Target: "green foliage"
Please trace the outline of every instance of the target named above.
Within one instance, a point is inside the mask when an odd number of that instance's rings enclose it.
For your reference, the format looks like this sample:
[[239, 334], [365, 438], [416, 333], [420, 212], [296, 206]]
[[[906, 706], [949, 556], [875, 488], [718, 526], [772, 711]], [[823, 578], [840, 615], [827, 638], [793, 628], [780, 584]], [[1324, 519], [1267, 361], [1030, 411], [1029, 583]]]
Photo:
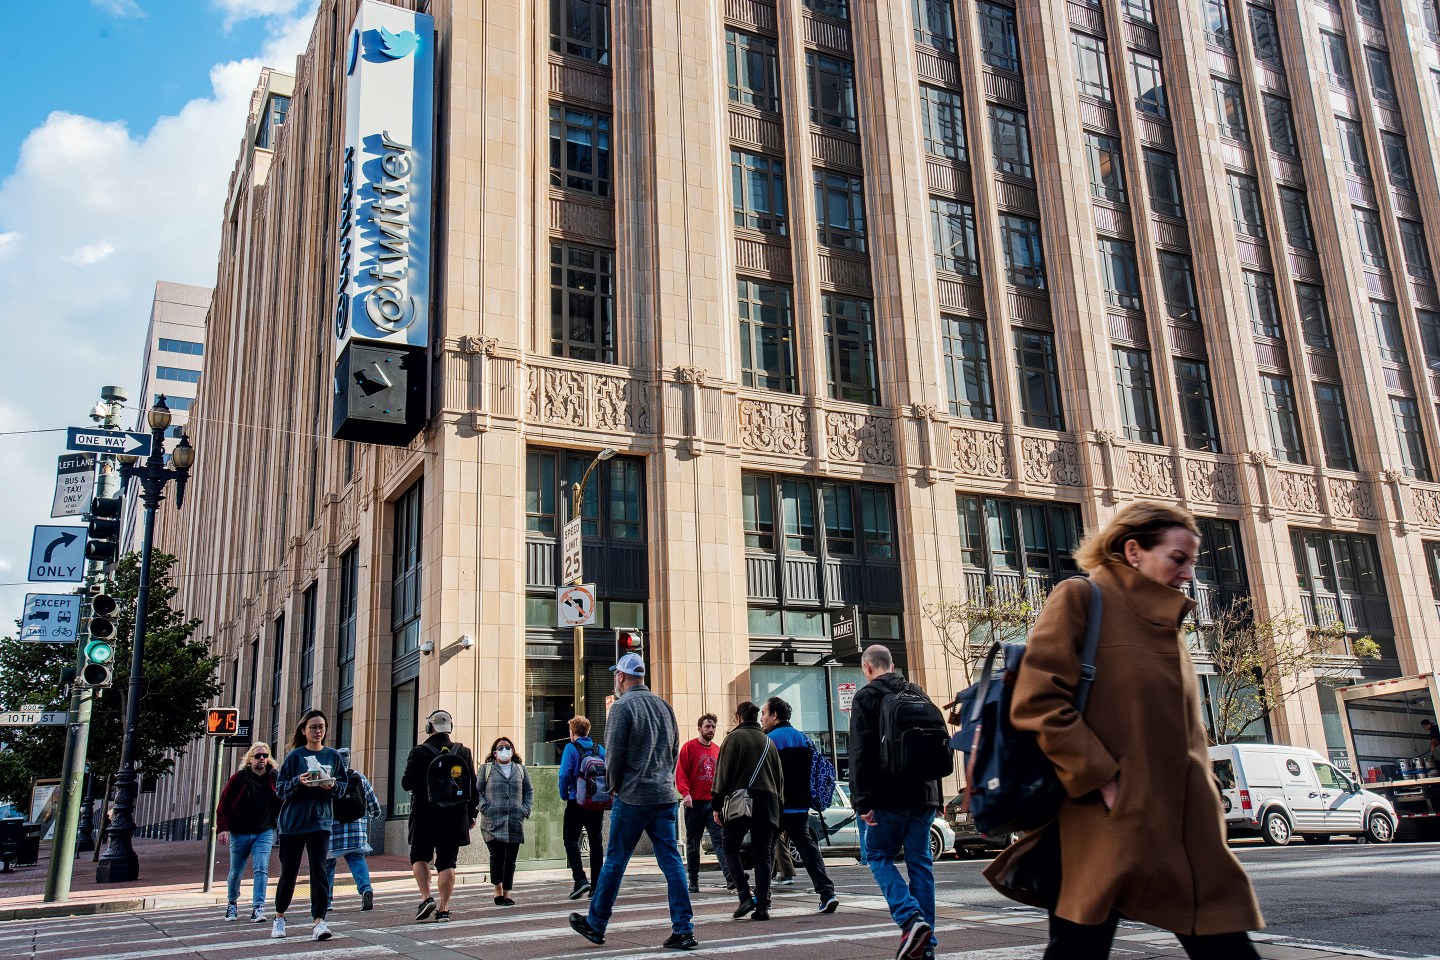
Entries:
[[[171, 606], [176, 590], [169, 577], [176, 558], [156, 552], [152, 559], [136, 762], [142, 778], [155, 778], [170, 772], [176, 758], [203, 732], [204, 706], [222, 690], [216, 674], [219, 659], [210, 655], [207, 640], [193, 637], [201, 623]], [[99, 691], [94, 703], [87, 755], [93, 775], [103, 780], [116, 772], [120, 761], [139, 581], [139, 554], [128, 554], [117, 562], [113, 594], [118, 602], [113, 686]], [[62, 667], [75, 663], [76, 649], [71, 645], [24, 643], [13, 637], [0, 638], [0, 705], [11, 708], [33, 703], [62, 712], [70, 706], [57, 687]], [[6, 751], [0, 751], [0, 798], [22, 805], [28, 801], [30, 778], [58, 776], [62, 765], [64, 727], [11, 730]]]

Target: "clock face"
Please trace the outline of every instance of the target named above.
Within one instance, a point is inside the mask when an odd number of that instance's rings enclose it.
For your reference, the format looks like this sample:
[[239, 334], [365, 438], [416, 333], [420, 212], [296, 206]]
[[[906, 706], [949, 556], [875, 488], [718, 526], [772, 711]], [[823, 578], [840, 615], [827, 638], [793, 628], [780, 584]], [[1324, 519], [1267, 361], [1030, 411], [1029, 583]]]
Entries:
[[347, 75], [353, 73], [360, 51], [360, 33], [359, 29], [352, 31], [347, 56], [346, 71]]

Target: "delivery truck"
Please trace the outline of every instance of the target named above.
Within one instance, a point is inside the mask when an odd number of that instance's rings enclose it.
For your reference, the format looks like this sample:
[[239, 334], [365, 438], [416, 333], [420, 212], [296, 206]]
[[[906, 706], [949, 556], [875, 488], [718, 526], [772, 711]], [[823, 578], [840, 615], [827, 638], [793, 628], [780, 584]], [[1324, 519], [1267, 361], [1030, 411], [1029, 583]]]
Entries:
[[1440, 674], [1433, 674], [1374, 681], [1335, 689], [1351, 771], [1364, 788], [1388, 798], [1398, 818], [1397, 839], [1440, 839], [1440, 770], [1429, 730], [1423, 722], [1438, 723], [1436, 707], [1440, 700]]

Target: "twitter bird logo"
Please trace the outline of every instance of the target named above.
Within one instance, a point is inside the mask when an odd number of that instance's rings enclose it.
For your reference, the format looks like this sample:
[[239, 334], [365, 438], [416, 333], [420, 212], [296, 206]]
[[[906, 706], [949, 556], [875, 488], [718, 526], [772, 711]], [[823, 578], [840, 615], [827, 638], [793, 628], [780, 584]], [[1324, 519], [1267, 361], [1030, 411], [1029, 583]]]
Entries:
[[402, 59], [415, 51], [420, 37], [416, 32], [407, 30], [395, 33], [382, 26], [378, 30], [381, 43], [380, 52], [391, 59]]

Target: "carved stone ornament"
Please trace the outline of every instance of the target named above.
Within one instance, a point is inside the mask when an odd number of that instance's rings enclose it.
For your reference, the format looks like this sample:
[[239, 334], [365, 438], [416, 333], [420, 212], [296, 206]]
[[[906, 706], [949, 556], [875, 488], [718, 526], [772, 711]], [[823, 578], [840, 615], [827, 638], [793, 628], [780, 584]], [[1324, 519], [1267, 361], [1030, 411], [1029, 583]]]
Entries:
[[1410, 491], [1415, 512], [1416, 518], [1422, 525], [1434, 528], [1440, 528], [1440, 491], [1434, 488], [1411, 485]]
[[694, 366], [678, 366], [675, 371], [677, 382], [704, 385], [708, 378], [708, 373], [705, 369]]
[[1119, 435], [1107, 429], [1100, 429], [1095, 431], [1094, 440], [1097, 444], [1104, 445], [1119, 445], [1121, 439]]
[[1021, 454], [1023, 477], [1027, 483], [1073, 486], [1082, 486], [1078, 447], [1076, 443], [1045, 438], [1026, 437], [1021, 440]]
[[1268, 466], [1273, 465], [1276, 461], [1274, 457], [1270, 452], [1261, 450], [1253, 450], [1246, 453], [1246, 459], [1252, 463], [1264, 466]]
[[895, 459], [892, 422], [887, 418], [848, 413], [830, 412], [826, 416], [827, 450], [830, 458], [837, 460], [883, 465], [893, 464]]
[[1178, 497], [1171, 457], [1146, 451], [1130, 450], [1128, 458], [1128, 465], [1132, 488], [1135, 492], [1143, 495], [1173, 499]]
[[940, 412], [938, 407], [932, 403], [922, 403], [911, 404], [910, 416], [914, 419], [922, 421], [938, 421], [940, 418]]
[[1276, 486], [1280, 505], [1286, 510], [1313, 514], [1320, 514], [1318, 492], [1314, 476], [1307, 473], [1288, 471], [1279, 471]]
[[1397, 484], [1406, 482], [1406, 476], [1402, 471], [1391, 468], [1387, 469], [1381, 471], [1381, 477], [1386, 483]]
[[794, 405], [773, 403], [747, 398], [739, 401], [739, 433], [742, 447], [750, 451], [810, 456], [813, 448], [808, 427], [807, 409]]
[[1338, 478], [1328, 478], [1328, 488], [1332, 512], [1337, 517], [1353, 519], [1375, 519], [1376, 513], [1371, 484], [1360, 481]]
[[595, 382], [594, 425], [597, 429], [635, 433], [645, 433], [650, 431], [650, 418], [648, 393], [644, 383], [629, 378], [596, 376], [592, 378]]
[[1004, 435], [994, 432], [954, 427], [951, 432], [952, 451], [957, 472], [965, 476], [987, 479], [1008, 480], [1013, 476], [1007, 453]]
[[644, 433], [651, 431], [650, 392], [643, 381], [621, 376], [610, 376], [560, 368], [531, 366], [527, 368], [526, 416], [529, 421], [619, 432]]
[[1186, 481], [1192, 499], [1201, 502], [1220, 504], [1239, 504], [1239, 493], [1235, 468], [1231, 464], [1191, 459], [1187, 459], [1185, 463]]

